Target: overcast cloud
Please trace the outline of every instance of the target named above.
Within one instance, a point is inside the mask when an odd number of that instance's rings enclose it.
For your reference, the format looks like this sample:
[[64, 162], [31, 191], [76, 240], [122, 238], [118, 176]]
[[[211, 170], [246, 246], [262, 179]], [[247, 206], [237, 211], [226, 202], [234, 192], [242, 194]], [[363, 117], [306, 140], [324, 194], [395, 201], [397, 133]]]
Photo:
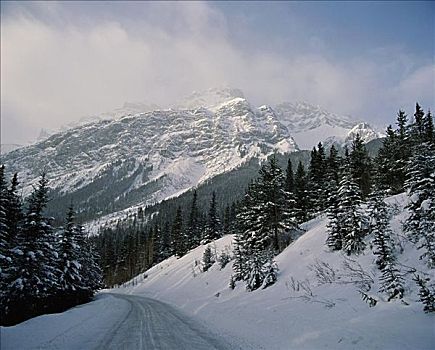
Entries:
[[[317, 37], [305, 37], [302, 26], [300, 32], [293, 28], [295, 39], [285, 43], [271, 39], [274, 45], [255, 45], [256, 32], [249, 26], [249, 19], [241, 17], [239, 21], [230, 23], [224, 11], [209, 3], [171, 3], [139, 4], [136, 12], [113, 3], [110, 10], [75, 2], [68, 4], [56, 3], [7, 6], [2, 5], [1, 40], [1, 93], [2, 143], [25, 143], [36, 137], [41, 128], [57, 128], [84, 116], [93, 115], [120, 107], [127, 101], [139, 101], [166, 106], [195, 90], [224, 85], [240, 88], [254, 104], [274, 104], [284, 101], [304, 100], [323, 106], [333, 112], [348, 114], [380, 124], [391, 122], [397, 108], [405, 108], [411, 115], [414, 102], [418, 100], [426, 107], [433, 107], [435, 70], [434, 62], [405, 51], [400, 45], [373, 48], [364, 54], [342, 59], [329, 50], [329, 43]], [[302, 41], [307, 42], [303, 49], [296, 44]]]

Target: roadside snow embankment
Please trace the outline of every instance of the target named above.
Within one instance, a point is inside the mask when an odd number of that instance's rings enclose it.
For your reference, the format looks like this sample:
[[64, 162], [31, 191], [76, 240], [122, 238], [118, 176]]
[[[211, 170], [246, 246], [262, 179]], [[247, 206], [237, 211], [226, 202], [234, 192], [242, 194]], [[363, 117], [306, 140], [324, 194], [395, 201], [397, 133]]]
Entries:
[[123, 320], [130, 311], [130, 304], [124, 300], [116, 298], [112, 296], [102, 294], [97, 297], [96, 301], [75, 307], [69, 310], [59, 314], [53, 314], [36, 317], [12, 327], [1, 327], [1, 349], [18, 349], [22, 350], [29, 349], [93, 349], [100, 345], [104, 340], [118, 324], [120, 320]]

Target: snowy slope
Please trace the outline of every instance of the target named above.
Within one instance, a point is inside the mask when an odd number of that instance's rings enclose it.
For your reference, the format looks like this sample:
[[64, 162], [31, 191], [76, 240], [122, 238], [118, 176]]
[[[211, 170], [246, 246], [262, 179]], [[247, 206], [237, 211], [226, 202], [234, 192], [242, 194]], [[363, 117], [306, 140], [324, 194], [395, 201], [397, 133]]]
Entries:
[[[326, 237], [326, 218], [320, 217], [305, 224], [306, 233], [279, 255], [276, 260], [280, 269], [278, 282], [269, 288], [248, 293], [240, 281], [234, 290], [227, 288], [232, 271], [230, 262], [222, 271], [216, 263], [207, 272], [201, 273], [200, 264], [205, 247], [200, 246], [178, 260], [172, 257], [157, 265], [115, 291], [131, 294], [144, 295], [171, 303], [199, 317], [207, 324], [223, 333], [239, 338], [244, 348], [265, 349], [418, 349], [433, 349], [435, 344], [434, 315], [423, 314], [414, 283], [408, 274], [404, 301], [387, 302], [382, 298], [377, 281], [379, 274], [373, 263], [373, 254], [367, 249], [363, 255], [351, 261], [341, 254], [328, 252], [324, 244]], [[400, 231], [400, 223], [407, 215], [403, 208], [405, 197], [401, 194], [388, 200], [398, 208], [391, 222], [397, 242], [405, 250], [398, 256], [403, 274], [413, 267], [423, 276], [435, 277], [433, 271], [429, 271], [418, 258], [420, 254], [412, 244], [403, 240]], [[343, 266], [346, 261], [353, 267], [360, 266], [374, 281], [368, 294], [378, 298], [378, 303], [373, 309], [362, 301], [357, 291], [360, 287], [354, 282], [349, 269]], [[313, 266], [325, 263], [333, 269], [336, 275], [334, 282], [322, 284], [315, 274]], [[233, 236], [225, 236], [212, 245], [217, 252], [231, 248]]]

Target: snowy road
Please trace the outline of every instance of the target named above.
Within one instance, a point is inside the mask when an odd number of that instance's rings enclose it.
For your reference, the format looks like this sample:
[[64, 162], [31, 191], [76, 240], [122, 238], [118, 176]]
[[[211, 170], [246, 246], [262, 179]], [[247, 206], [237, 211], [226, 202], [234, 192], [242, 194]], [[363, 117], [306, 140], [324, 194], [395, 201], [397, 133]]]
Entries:
[[101, 345], [99, 349], [168, 349], [180, 350], [184, 349], [189, 350], [229, 349], [229, 347], [219, 340], [197, 322], [181, 313], [173, 307], [155, 300], [138, 296], [118, 294], [112, 294], [114, 297], [126, 300], [130, 305], [130, 310], [124, 319], [120, 320], [109, 336]]
[[1, 327], [1, 349], [70, 349], [96, 349], [107, 350], [111, 349], [184, 350], [224, 350], [233, 348], [198, 322], [169, 305], [150, 298], [131, 295], [107, 293], [99, 296], [96, 301], [72, 309], [60, 314], [46, 315], [35, 318], [13, 327]]

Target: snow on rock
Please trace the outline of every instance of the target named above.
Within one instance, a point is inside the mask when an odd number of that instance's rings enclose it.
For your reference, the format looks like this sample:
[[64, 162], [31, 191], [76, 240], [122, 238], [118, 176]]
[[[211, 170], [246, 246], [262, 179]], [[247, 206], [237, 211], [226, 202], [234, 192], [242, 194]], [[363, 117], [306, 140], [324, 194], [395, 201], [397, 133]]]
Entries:
[[[347, 257], [340, 253], [329, 252], [325, 245], [327, 219], [323, 216], [303, 224], [307, 232], [275, 258], [280, 270], [277, 283], [267, 289], [247, 292], [243, 283], [238, 281], [235, 290], [229, 289], [228, 285], [232, 271], [231, 262], [222, 270], [216, 262], [207, 272], [201, 272], [201, 261], [206, 246], [197, 247], [180, 259], [172, 257], [162, 262], [115, 291], [152, 297], [172, 304], [198, 317], [215, 330], [239, 338], [246, 348], [263, 349], [403, 349], [433, 349], [435, 343], [434, 316], [423, 313], [416, 286], [411, 279], [412, 274], [406, 274], [405, 299], [388, 302], [379, 291], [379, 273], [374, 264], [374, 257], [369, 248], [359, 257]], [[403, 253], [398, 255], [398, 262], [403, 274], [413, 268], [423, 276], [435, 278], [433, 271], [428, 270], [418, 258], [421, 252], [403, 238], [400, 227], [407, 214], [403, 209], [406, 202], [404, 194], [387, 199], [396, 209], [391, 223], [397, 245], [403, 249]], [[358, 292], [361, 286], [346, 265], [363, 270], [373, 282], [368, 293], [379, 301], [372, 309], [362, 300]], [[223, 250], [231, 249], [233, 237], [228, 235], [209, 245], [218, 254]], [[323, 279], [316, 277], [315, 270], [327, 266], [334, 272]]]
[[376, 131], [370, 124], [366, 123], [360, 123], [356, 125], [348, 132], [348, 133], [346, 137], [345, 142], [350, 144], [355, 138], [357, 134], [360, 136], [362, 141], [366, 143], [367, 143], [375, 139], [382, 137], [382, 134]]
[[367, 123], [359, 122], [347, 116], [338, 115], [327, 111], [319, 106], [314, 106], [305, 102], [291, 103], [286, 102], [276, 106], [275, 110], [281, 123], [285, 125], [296, 142], [301, 149], [310, 149], [315, 146], [320, 141], [327, 146], [334, 144], [342, 146], [346, 144], [350, 144], [356, 136], [358, 132], [365, 143], [377, 138], [382, 137], [381, 133]]

